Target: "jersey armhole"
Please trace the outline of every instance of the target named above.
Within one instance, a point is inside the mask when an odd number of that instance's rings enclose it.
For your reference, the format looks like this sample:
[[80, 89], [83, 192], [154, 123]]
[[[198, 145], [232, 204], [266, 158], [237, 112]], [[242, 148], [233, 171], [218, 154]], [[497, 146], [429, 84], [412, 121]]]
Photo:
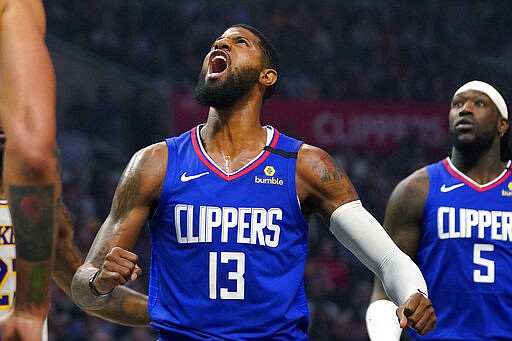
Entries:
[[[309, 225], [305, 218], [302, 212], [301, 204], [297, 192], [296, 174], [297, 164], [297, 156], [289, 159], [288, 164], [288, 171], [290, 175], [290, 179], [292, 180], [293, 184], [290, 186], [288, 191], [289, 195], [289, 201], [291, 202], [295, 216], [298, 221], [301, 221], [307, 225]], [[297, 155], [299, 150], [303, 143], [303, 141], [297, 140], [291, 140], [290, 146], [290, 150], [294, 151]]]
[[176, 138], [174, 137], [172, 138], [166, 138], [165, 140], [168, 150], [167, 164], [166, 173], [159, 200], [159, 203], [152, 217], [152, 218], [158, 215], [160, 211], [160, 206], [167, 201], [170, 195], [172, 183], [173, 183], [172, 179], [175, 177], [176, 163]]

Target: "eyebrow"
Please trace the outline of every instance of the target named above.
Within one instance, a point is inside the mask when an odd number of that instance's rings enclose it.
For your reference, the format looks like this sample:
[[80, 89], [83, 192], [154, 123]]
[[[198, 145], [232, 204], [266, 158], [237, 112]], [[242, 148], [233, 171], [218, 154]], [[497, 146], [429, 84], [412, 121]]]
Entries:
[[488, 95], [484, 93], [479, 92], [475, 92], [475, 93], [471, 95], [467, 94], [460, 93], [454, 96], [453, 99], [461, 98], [466, 99], [470, 98], [479, 99], [483, 98], [484, 99], [493, 101], [492, 100]]
[[242, 38], [247, 40], [250, 41], [249, 37], [245, 35], [241, 34], [237, 34], [239, 35], [228, 36], [228, 37], [224, 36], [220, 36], [214, 40], [217, 41], [224, 38], [229, 39], [237, 39]]

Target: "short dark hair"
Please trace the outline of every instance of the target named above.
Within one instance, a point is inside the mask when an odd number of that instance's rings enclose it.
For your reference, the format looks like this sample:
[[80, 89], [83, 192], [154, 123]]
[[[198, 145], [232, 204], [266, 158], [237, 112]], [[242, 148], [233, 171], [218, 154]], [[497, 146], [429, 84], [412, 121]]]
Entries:
[[[239, 24], [235, 24], [230, 26], [230, 28], [235, 27], [240, 27], [246, 29], [258, 37], [260, 46], [269, 66], [267, 67], [274, 69], [279, 74], [279, 60], [277, 50], [267, 37], [260, 31], [254, 27], [247, 24]], [[264, 100], [272, 96], [275, 90], [275, 83], [267, 88], [264, 94]]]

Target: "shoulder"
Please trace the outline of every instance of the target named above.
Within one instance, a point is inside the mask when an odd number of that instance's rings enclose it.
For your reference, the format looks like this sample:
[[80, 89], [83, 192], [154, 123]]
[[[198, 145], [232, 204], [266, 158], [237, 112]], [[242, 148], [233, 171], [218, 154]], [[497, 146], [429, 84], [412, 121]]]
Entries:
[[408, 195], [423, 195], [428, 194], [429, 182], [430, 182], [426, 166], [422, 168], [417, 170], [399, 182], [393, 191], [400, 193]]
[[297, 177], [314, 182], [324, 180], [338, 168], [333, 158], [323, 149], [304, 143], [299, 149], [297, 157]]
[[415, 205], [423, 207], [428, 195], [429, 185], [429, 176], [426, 167], [417, 170], [399, 182], [393, 190], [389, 200], [388, 205], [392, 205], [394, 204], [407, 207]]
[[141, 149], [134, 154], [129, 162], [129, 166], [136, 167], [142, 170], [149, 170], [153, 167], [159, 165], [167, 163], [167, 157], [168, 151], [167, 144], [163, 141], [148, 146]]
[[326, 151], [318, 147], [306, 144], [302, 144], [297, 157], [296, 180], [297, 180], [296, 189], [301, 203], [309, 202], [318, 211], [325, 217], [329, 217], [336, 208], [345, 203], [359, 199], [358, 195], [350, 180], [345, 172]]
[[168, 153], [168, 149], [165, 142], [159, 142], [146, 147], [140, 150], [134, 154], [125, 168], [120, 180], [120, 184], [128, 184], [132, 186], [136, 186], [139, 190], [141, 194], [147, 194], [151, 196], [156, 196], [160, 191], [164, 180], [167, 167]]
[[316, 165], [323, 165], [327, 164], [330, 165], [335, 163], [331, 155], [324, 150], [318, 147], [304, 143], [300, 146], [297, 157], [297, 162], [299, 166], [309, 165], [307, 166]]
[[414, 172], [407, 177], [400, 181], [393, 191], [387, 203], [383, 226], [392, 237], [400, 248], [414, 259], [418, 249], [420, 238], [423, 215], [424, 210], [429, 188], [429, 175], [425, 167]]
[[393, 190], [387, 204], [385, 220], [388, 222], [397, 220], [401, 221], [406, 220], [419, 223], [422, 216], [429, 190], [429, 176], [426, 168], [424, 167], [417, 170], [399, 182]]

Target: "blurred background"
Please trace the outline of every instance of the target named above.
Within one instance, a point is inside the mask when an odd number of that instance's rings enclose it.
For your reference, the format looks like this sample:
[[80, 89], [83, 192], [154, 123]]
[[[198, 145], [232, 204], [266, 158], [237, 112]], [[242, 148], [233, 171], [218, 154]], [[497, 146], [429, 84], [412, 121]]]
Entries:
[[[276, 92], [264, 108], [261, 122], [273, 125], [283, 132], [326, 149], [347, 172], [367, 209], [381, 222], [389, 193], [399, 180], [414, 170], [447, 155], [447, 116], [452, 95], [459, 86], [472, 79], [480, 79], [496, 85], [507, 99], [512, 91], [512, 28], [509, 23], [512, 12], [512, 2], [504, 0], [426, 0], [422, 1], [384, 0], [341, 1], [337, 0], [238, 0], [89, 0], [85, 1], [45, 0], [48, 23], [48, 43], [57, 73], [57, 106], [59, 141], [63, 162], [64, 200], [73, 213], [76, 243], [85, 255], [98, 228], [107, 214], [118, 177], [132, 154], [142, 147], [180, 133], [205, 120], [207, 109], [195, 104], [191, 95], [204, 57], [214, 40], [232, 23], [246, 23], [259, 28], [275, 45], [280, 55], [281, 69]], [[311, 220], [310, 241], [305, 277], [311, 312], [310, 338], [317, 341], [346, 340], [367, 340], [364, 317], [371, 290], [373, 275], [334, 239], [323, 221], [313, 216]], [[55, 285], [49, 322], [51, 340], [97, 341], [110, 340], [154, 340], [151, 330], [117, 326], [85, 315]], [[144, 235], [137, 249], [145, 275], [129, 285], [145, 293], [149, 268], [149, 239]]]

